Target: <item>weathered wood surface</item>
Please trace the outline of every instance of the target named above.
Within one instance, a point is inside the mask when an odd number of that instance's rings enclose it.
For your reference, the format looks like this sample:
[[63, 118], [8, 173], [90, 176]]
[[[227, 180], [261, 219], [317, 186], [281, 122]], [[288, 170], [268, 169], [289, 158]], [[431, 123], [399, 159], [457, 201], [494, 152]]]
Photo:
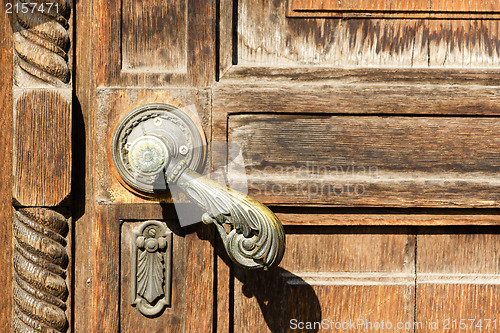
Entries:
[[91, 166], [93, 155], [91, 150], [93, 137], [90, 130], [91, 126], [91, 115], [93, 99], [93, 74], [91, 69], [92, 59], [92, 41], [94, 37], [92, 33], [92, 7], [89, 1], [76, 1], [75, 8], [75, 61], [76, 75], [74, 80], [75, 92], [73, 127], [73, 168], [72, 191], [72, 205], [74, 236], [74, 246], [73, 250], [77, 255], [73, 257], [74, 287], [73, 300], [74, 304], [73, 311], [73, 332], [87, 332], [91, 326], [91, 271], [92, 267], [90, 254], [93, 242], [92, 237], [92, 227], [91, 200], [93, 188], [90, 186], [93, 173]]
[[[15, 206], [24, 206], [16, 211], [13, 220], [14, 238], [10, 240], [13, 247], [14, 282], [11, 296], [14, 300], [13, 327], [14, 332], [40, 331], [65, 332], [71, 328], [71, 285], [72, 277], [70, 252], [72, 239], [68, 221], [71, 189], [72, 149], [72, 29], [72, 1], [61, 0], [57, 2], [58, 13], [34, 10], [33, 3], [24, 4], [20, 1], [15, 2], [20, 10], [14, 8], [12, 17], [14, 58], [10, 64], [14, 72], [13, 86], [7, 85], [8, 89], [12, 89], [14, 98], [12, 111], [14, 116], [14, 142], [12, 198]], [[21, 5], [28, 6], [25, 14]]]
[[[485, 319], [495, 320], [498, 316], [500, 300], [500, 268], [498, 264], [500, 259], [500, 250], [497, 244], [500, 237], [500, 230], [496, 227], [462, 227], [451, 230], [447, 228], [418, 228], [417, 271], [417, 301], [416, 305], [417, 321], [440, 321], [439, 332], [451, 331], [445, 329], [444, 322], [445, 318], [456, 319], [459, 325], [462, 318], [475, 320], [474, 325], [478, 324], [481, 318], [483, 328], [475, 327], [469, 329], [470, 321], [465, 331], [498, 332], [498, 318], [496, 327], [491, 323], [487, 330]], [[427, 332], [423, 329], [417, 332]], [[451, 322], [450, 328], [454, 328]]]
[[335, 0], [288, 0], [288, 17], [315, 17], [368, 18], [433, 18], [438, 17], [442, 18], [455, 19], [460, 18], [465, 19], [469, 19], [473, 17], [480, 18], [499, 19], [500, 2], [496, 0], [451, 1], [445, 0], [440, 1], [420, 0], [387, 1], [383, 0], [370, 1], [360, 0], [341, 1]]
[[234, 15], [234, 11], [233, 0], [219, 0], [218, 16], [219, 20], [218, 31], [218, 50], [219, 60], [218, 77], [223, 76], [226, 71], [231, 68], [233, 61], [233, 56], [234, 28], [236, 25], [235, 20], [237, 19]]
[[287, 249], [280, 268], [268, 272], [243, 270], [236, 267], [234, 271], [235, 280], [234, 291], [234, 328], [240, 332], [290, 332], [290, 319], [301, 321], [320, 321], [325, 318], [342, 322], [361, 318], [373, 321], [380, 320], [398, 322], [412, 321], [414, 312], [415, 248], [415, 237], [411, 228], [400, 227], [387, 229], [373, 228], [344, 228], [336, 227], [314, 228], [287, 228]]
[[[287, 18], [287, 1], [272, 1], [244, 0], [239, 2], [238, 25], [238, 64], [289, 66], [314, 65], [341, 67], [416, 67], [469, 67], [484, 68], [486, 63], [494, 67], [499, 67], [498, 57], [499, 53], [497, 20], [500, 15], [485, 12], [484, 16], [494, 20], [487, 21], [475, 20], [471, 13], [459, 14], [454, 17], [456, 23], [448, 24], [446, 15], [437, 14], [433, 16], [445, 23], [442, 29], [430, 33], [434, 25], [433, 20], [427, 19], [430, 15], [402, 13], [398, 19], [381, 19], [371, 13], [370, 18], [356, 18], [357, 12], [341, 13], [343, 19], [319, 18], [313, 19]], [[473, 57], [463, 63], [448, 61], [445, 57], [434, 63], [428, 60], [445, 53], [451, 46], [457, 58], [469, 59], [469, 50], [473, 49], [480, 53], [480, 57]], [[448, 2], [433, 2], [437, 7], [458, 11], [468, 10], [461, 3], [470, 3], [464, 1]], [[311, 16], [311, 15], [328, 16], [328, 12], [296, 12], [289, 10], [288, 13]], [[365, 1], [363, 6], [385, 6], [385, 1]], [[478, 2], [480, 10], [487, 8], [483, 2]], [[412, 6], [420, 6], [419, 1], [411, 1]], [[481, 31], [477, 30], [476, 24], [484, 26]], [[496, 0], [493, 4], [498, 12], [499, 8]], [[407, 19], [411, 15], [420, 19]], [[395, 17], [395, 13], [389, 13], [389, 17]], [[377, 14], [381, 17], [388, 16]]]
[[152, 318], [147, 317], [140, 313], [136, 307], [131, 306], [131, 300], [128, 296], [131, 290], [132, 238], [132, 230], [143, 221], [138, 222], [130, 221], [121, 223], [120, 277], [120, 310], [120, 332], [133, 332], [140, 328], [146, 331], [154, 332], [158, 332], [168, 328], [172, 331], [177, 331], [181, 332], [185, 331], [186, 319], [186, 309], [191, 305], [186, 303], [187, 293], [190, 287], [186, 285], [186, 277], [187, 265], [184, 265], [183, 260], [186, 260], [187, 246], [186, 237], [185, 233], [176, 220], [164, 221], [169, 229], [173, 231], [172, 268], [172, 282], [171, 305], [165, 308], [159, 315]]
[[[71, 139], [72, 117], [71, 102], [61, 95], [60, 91], [49, 89], [39, 90], [35, 89], [24, 93], [16, 99], [15, 110], [15, 148], [14, 181], [14, 198], [21, 206], [56, 206], [69, 196], [71, 189], [71, 168], [72, 164]], [[70, 90], [64, 90], [64, 94], [71, 94]]]
[[228, 141], [244, 146], [249, 193], [265, 203], [284, 204], [355, 206], [430, 207], [498, 207], [500, 203], [497, 198], [500, 161], [496, 153], [500, 148], [496, 135], [500, 128], [498, 118], [401, 117], [364, 116], [360, 117], [317, 115], [234, 115], [229, 118]]
[[72, 8], [72, 1], [64, 0], [59, 0], [51, 7], [37, 6], [35, 11], [31, 4], [42, 4], [37, 1], [25, 5], [26, 10], [22, 8], [23, 1], [15, 1], [13, 11], [14, 43], [14, 77], [17, 87], [71, 87], [71, 79], [73, 51], [71, 47], [72, 41], [72, 34], [69, 28], [73, 26], [71, 14]]
[[[215, 236], [210, 226], [201, 226], [201, 228], [190, 228], [179, 231], [174, 206], [170, 205], [161, 207], [157, 204], [117, 204], [94, 206], [96, 210], [92, 224], [93, 230], [100, 230], [93, 233], [92, 264], [92, 298], [90, 327], [97, 332], [113, 332], [137, 330], [138, 326], [164, 329], [166, 324], [176, 332], [212, 331], [213, 305], [213, 282], [214, 275], [212, 242]], [[172, 307], [167, 308], [162, 316], [152, 320], [144, 318], [130, 303], [129, 266], [130, 254], [125, 243], [130, 241], [129, 229], [126, 225], [133, 221], [145, 220], [153, 219], [166, 221], [176, 231], [174, 235], [172, 301]], [[123, 227], [121, 221], [128, 221]]]
[[[212, 83], [215, 78], [215, 5], [213, 1], [198, 2], [194, 0], [180, 0], [166, 7], [162, 5], [132, 1], [120, 1], [111, 3], [106, 0], [101, 0], [93, 2], [95, 29], [94, 49], [96, 76], [96, 86], [134, 86], [149, 87], [173, 85], [206, 87]], [[123, 42], [124, 48], [120, 47]]]
[[[91, 247], [89, 261], [92, 268], [89, 283], [91, 287], [91, 301], [87, 308], [89, 328], [96, 332], [136, 331], [147, 327], [160, 330], [166, 329], [178, 332], [211, 332], [214, 328], [214, 267], [213, 246], [214, 234], [211, 226], [185, 229], [185, 235], [174, 235], [177, 244], [173, 254], [174, 278], [172, 288], [173, 292], [173, 306], [166, 309], [164, 315], [155, 319], [147, 319], [129, 305], [130, 293], [125, 276], [128, 263], [120, 263], [120, 258], [126, 261], [129, 255], [124, 248], [120, 250], [120, 244], [124, 244], [127, 231], [120, 228], [120, 220], [134, 220], [157, 219], [178, 222], [173, 207], [137, 197], [122, 186], [112, 172], [108, 158], [109, 142], [115, 123], [135, 106], [153, 102], [168, 103], [185, 107], [195, 107], [202, 120], [208, 138], [210, 138], [211, 110], [211, 99], [209, 87], [214, 81], [217, 66], [215, 44], [216, 1], [201, 2], [192, 0], [173, 2], [165, 7], [158, 2], [124, 1], [112, 2], [99, 0], [93, 2], [93, 14], [89, 22], [93, 22], [92, 39], [93, 76], [92, 93], [85, 96], [87, 105], [92, 105], [86, 135], [92, 139], [88, 148], [91, 152], [87, 165], [89, 172], [85, 186], [92, 188], [90, 196], [91, 212], [86, 218], [91, 224]], [[121, 41], [125, 47], [120, 49]]]
[[0, 57], [0, 87], [2, 87], [0, 94], [0, 126], [1, 130], [0, 141], [0, 177], [0, 245], [0, 281], [2, 281], [2, 290], [6, 291], [0, 305], [0, 331], [5, 332], [10, 332], [12, 328], [12, 310], [13, 300], [10, 294], [12, 290], [12, 275], [13, 273], [12, 264], [12, 195], [13, 123], [12, 87], [13, 75], [12, 57], [13, 53], [12, 44], [12, 32], [11, 28], [10, 17], [2, 11], [0, 14]]
[[143, 1], [126, 0], [122, 1], [121, 50], [122, 71], [139, 72], [143, 71], [160, 72], [187, 72], [187, 30], [188, 26], [187, 13], [187, 0], [172, 1], [167, 3], [154, 1], [141, 2]]
[[289, 210], [293, 212], [276, 212], [277, 216], [284, 225], [300, 225], [317, 226], [340, 225], [350, 225], [354, 226], [361, 225], [407, 225], [434, 226], [481, 225], [500, 225], [500, 216], [493, 211], [487, 212], [480, 212], [473, 214], [466, 210], [448, 212], [436, 211], [405, 213], [401, 212], [389, 214], [379, 209], [364, 209], [360, 211], [359, 209], [337, 212], [328, 213], [318, 207], [303, 209], [280, 207], [277, 211]]
[[434, 69], [420, 70], [388, 69], [322, 69], [310, 67], [300, 68], [244, 67], [236, 66], [214, 87], [213, 105], [214, 135], [217, 141], [225, 138], [227, 118], [227, 114], [236, 113], [290, 113], [313, 114], [385, 114], [389, 115], [406, 114], [457, 115], [500, 115], [500, 95], [497, 88], [500, 83], [498, 71], [492, 70], [475, 71]]

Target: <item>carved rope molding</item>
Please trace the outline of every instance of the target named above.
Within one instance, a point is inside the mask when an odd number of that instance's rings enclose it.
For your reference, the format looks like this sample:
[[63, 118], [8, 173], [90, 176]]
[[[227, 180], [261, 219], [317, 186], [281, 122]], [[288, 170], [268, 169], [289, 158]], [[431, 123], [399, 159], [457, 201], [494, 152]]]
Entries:
[[[25, 208], [15, 208], [13, 220], [13, 288], [12, 293], [13, 301], [13, 323], [12, 327], [14, 332], [44, 332], [63, 333], [68, 330], [69, 322], [66, 313], [67, 307], [68, 289], [66, 271], [69, 262], [68, 247], [66, 236], [68, 232], [68, 219], [51, 206], [49, 195], [42, 191], [36, 199], [28, 200]], [[50, 12], [47, 7], [47, 0], [13, 0], [13, 56], [14, 83], [13, 90], [27, 94], [42, 106], [38, 109], [23, 110], [27, 112], [39, 112], [49, 106], [55, 113], [65, 106], [41, 98], [39, 92], [48, 88], [68, 100], [68, 92], [71, 88], [71, 63], [69, 55], [71, 44], [69, 30], [71, 11], [71, 0], [50, 0], [53, 5]], [[37, 126], [43, 127], [53, 123], [45, 119], [51, 115], [43, 115], [37, 119]], [[52, 139], [42, 136], [37, 139], [50, 143]], [[55, 152], [53, 156], [47, 156], [46, 161], [60, 157]], [[26, 172], [39, 172], [30, 169], [28, 164]], [[71, 124], [71, 119], [67, 119], [67, 124]], [[20, 148], [15, 142], [15, 149]], [[38, 155], [44, 152], [33, 152]], [[20, 106], [14, 102], [15, 108]], [[39, 133], [35, 131], [29, 135]], [[45, 206], [41, 208], [33, 206]]]
[[14, 313], [13, 327], [15, 332], [66, 332], [68, 325], [66, 314], [66, 300], [68, 296], [68, 289], [66, 283], [66, 268], [68, 264], [68, 257], [65, 237], [68, 231], [68, 221], [63, 215], [51, 209], [43, 208], [24, 208], [14, 211], [14, 222], [13, 229], [15, 241], [13, 258], [14, 264], [14, 281], [13, 285]]
[[42, 13], [36, 9], [32, 12], [30, 3], [42, 4], [47, 2], [44, 0], [14, 0], [19, 7], [24, 3], [30, 8], [26, 14], [20, 10], [15, 12], [13, 46], [14, 44], [14, 64], [15, 80], [18, 85], [22, 85], [21, 75], [39, 79], [48, 84], [54, 86], [63, 86], [70, 82], [71, 74], [68, 62], [68, 52], [70, 48], [70, 38], [67, 30], [69, 26], [68, 22], [71, 12], [70, 2], [67, 0], [53, 0], [49, 1], [57, 5], [57, 11], [52, 7], [51, 11], [46, 10]]

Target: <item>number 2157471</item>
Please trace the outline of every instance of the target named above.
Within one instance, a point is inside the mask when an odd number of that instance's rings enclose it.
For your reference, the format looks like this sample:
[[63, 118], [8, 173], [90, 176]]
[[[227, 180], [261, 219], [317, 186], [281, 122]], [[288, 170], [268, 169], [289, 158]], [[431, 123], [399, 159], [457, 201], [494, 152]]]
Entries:
[[14, 4], [9, 2], [5, 4], [5, 13], [21, 13], [25, 14], [38, 12], [48, 14], [55, 14], [59, 13], [59, 4], [50, 2], [43, 3], [43, 2], [39, 3], [35, 3], [23, 2], [24, 3], [17, 2]]

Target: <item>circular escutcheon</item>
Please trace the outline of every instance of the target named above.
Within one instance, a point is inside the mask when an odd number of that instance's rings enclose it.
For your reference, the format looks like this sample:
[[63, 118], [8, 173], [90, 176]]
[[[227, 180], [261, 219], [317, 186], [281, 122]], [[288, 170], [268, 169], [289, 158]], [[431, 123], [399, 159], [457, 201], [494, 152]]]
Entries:
[[141, 106], [134, 109], [118, 122], [111, 139], [111, 151], [112, 167], [116, 170], [120, 181], [127, 187], [142, 194], [149, 196], [167, 192], [167, 187], [163, 175], [163, 171], [172, 158], [180, 158], [186, 161], [189, 168], [200, 172], [203, 168], [206, 155], [206, 141], [201, 125], [195, 116], [177, 107], [167, 104], [154, 103]]

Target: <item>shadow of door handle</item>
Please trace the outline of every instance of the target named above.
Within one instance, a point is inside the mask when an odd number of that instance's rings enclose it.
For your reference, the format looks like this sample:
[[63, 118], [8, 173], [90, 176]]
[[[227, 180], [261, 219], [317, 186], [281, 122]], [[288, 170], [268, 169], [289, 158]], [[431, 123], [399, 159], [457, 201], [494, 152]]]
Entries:
[[149, 104], [132, 110], [118, 125], [112, 139], [111, 154], [115, 168], [123, 181], [130, 187], [141, 193], [155, 194], [162, 188], [160, 183], [165, 184], [164, 189], [175, 184], [187, 197], [204, 211], [201, 220], [207, 224], [214, 224], [221, 237], [227, 253], [234, 262], [249, 268], [266, 268], [279, 265], [285, 251], [285, 236], [282, 224], [273, 212], [263, 204], [237, 191], [225, 187], [201, 175], [196, 171], [202, 162], [206, 147], [203, 143], [204, 135], [201, 128], [185, 110], [166, 104]]

